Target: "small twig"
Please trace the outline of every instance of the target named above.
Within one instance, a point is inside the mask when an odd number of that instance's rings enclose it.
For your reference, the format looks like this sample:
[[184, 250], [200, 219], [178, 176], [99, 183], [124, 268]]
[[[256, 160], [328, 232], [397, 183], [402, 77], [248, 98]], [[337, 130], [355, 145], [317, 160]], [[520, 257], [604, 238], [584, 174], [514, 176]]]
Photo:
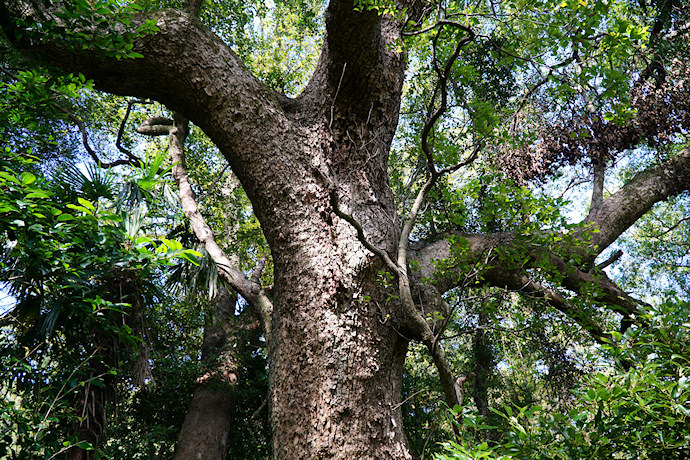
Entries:
[[252, 420], [256, 418], [266, 406], [268, 401], [268, 397], [265, 397], [262, 402], [258, 409], [250, 416], [249, 420]]
[[664, 231], [658, 234], [652, 235], [649, 236], [657, 239], [661, 239], [661, 237], [671, 232], [680, 226], [682, 223], [690, 220], [690, 216], [687, 216], [682, 218], [673, 225]]
[[589, 182], [589, 180], [588, 179], [584, 179], [576, 176], [571, 179], [565, 188], [558, 197], [559, 199], [564, 197], [566, 193], [572, 189], [581, 185]]
[[68, 445], [62, 448], [50, 457], [49, 458], [48, 460], [51, 460], [57, 457], [62, 453], [75, 447], [81, 447], [82, 445], [86, 446], [88, 444], [87, 441], [80, 441], [76, 443]]
[[478, 156], [480, 150], [480, 146], [478, 144], [473, 150], [473, 151], [468, 157], [468, 158], [454, 165], [449, 166], [441, 169], [438, 172], [439, 175], [443, 175], [454, 172], [459, 169], [470, 164], [475, 161]]
[[[45, 343], [38, 343], [40, 344], [36, 345], [33, 349], [28, 351], [23, 359], [26, 360], [40, 348]], [[5, 375], [13, 369], [9, 367], [6, 367], [2, 374], [0, 374], [0, 380], [4, 380]]]
[[432, 98], [429, 107], [429, 112], [432, 113], [425, 122], [421, 134], [421, 144], [422, 150], [427, 160], [427, 164], [431, 177], [432, 185], [436, 181], [438, 172], [436, 171], [433, 153], [433, 147], [429, 142], [429, 136], [438, 121], [448, 108], [447, 99], [447, 83], [453, 66], [457, 59], [462, 48], [474, 40], [475, 36], [473, 31], [469, 28], [468, 35], [462, 38], [456, 45], [451, 56], [446, 63], [442, 71], [436, 58], [436, 42], [440, 35], [440, 31], [432, 40], [433, 46], [433, 61], [438, 80], [435, 86], [435, 94], [439, 92], [441, 100], [438, 108], [432, 112], [435, 98]]
[[424, 455], [426, 450], [426, 448], [430, 439], [434, 433], [434, 431], [433, 430], [429, 430], [430, 432], [425, 441], [422, 449], [422, 453], [421, 456], [422, 460], [424, 459]]
[[215, 186], [219, 183], [223, 176], [230, 166], [230, 164], [226, 164], [219, 174], [218, 175], [208, 187], [207, 190], [203, 191], [197, 198], [197, 202], [198, 200], [200, 202], [214, 190]]
[[335, 95], [334, 95], [330, 110], [330, 114], [329, 129], [332, 134], [332, 126], [334, 118], [334, 114], [335, 104], [341, 87], [344, 76], [345, 70], [346, 72], [347, 63], [343, 63], [343, 67]]
[[456, 338], [464, 335], [476, 333], [477, 331], [488, 330], [501, 332], [513, 334], [518, 335], [523, 332], [529, 331], [535, 327], [534, 325], [530, 325], [523, 328], [517, 329], [513, 329], [490, 326], [480, 326], [472, 328], [466, 329], [461, 330], [452, 335], [442, 337], [440, 340], [442, 341]]
[[[50, 100], [50, 105], [67, 116], [78, 128], [80, 132], [83, 146], [87, 152], [100, 167], [106, 169], [123, 165], [130, 165], [135, 167], [139, 166], [140, 160], [130, 152], [124, 150], [128, 155], [130, 159], [122, 159], [107, 163], [103, 163], [90, 145], [88, 139], [87, 133], [82, 121], [70, 111], [57, 102], [58, 101]], [[11, 78], [18, 79], [18, 77], [4, 67], [0, 67], [0, 71]], [[119, 144], [120, 135], [118, 135], [118, 142]], [[120, 130], [122, 131], [123, 127], [121, 126]]]
[[121, 159], [106, 163], [102, 162], [89, 143], [87, 133], [82, 121], [68, 110], [56, 102], [50, 103], [58, 110], [64, 113], [78, 128], [81, 134], [83, 146], [92, 159], [102, 168], [107, 169], [118, 166], [127, 165], [137, 167], [140, 165], [140, 160], [133, 157], [137, 160], [131, 158], [127, 159]]
[[435, 29], [440, 26], [444, 26], [447, 25], [461, 29], [466, 32], [471, 33], [471, 29], [468, 27], [459, 23], [449, 20], [445, 19], [441, 19], [432, 25], [418, 31], [406, 32], [405, 31], [401, 34], [404, 36], [414, 36], [422, 34], [430, 31]]
[[423, 392], [428, 392], [428, 389], [422, 389], [412, 394], [399, 403], [393, 406], [391, 410], [395, 410], [402, 406], [403, 404], [415, 396]]
[[[82, 366], [88, 363], [101, 349], [97, 347], [92, 353], [78, 364], [72, 371], [68, 377], [63, 383], [57, 394], [51, 403], [43, 419], [44, 423], [48, 419], [56, 403], [63, 397], [62, 393], [65, 388], [69, 382], [72, 378]], [[33, 440], [37, 440], [43, 428], [39, 427]], [[70, 390], [64, 393], [67, 394]]]
[[538, 89], [545, 84], [546, 84], [553, 73], [553, 69], [550, 69], [547, 75], [529, 89], [529, 91], [522, 96], [515, 111], [512, 116], [513, 118], [513, 122], [511, 126], [511, 131], [515, 133], [517, 126], [518, 114], [521, 112], [530, 97], [535, 94]]

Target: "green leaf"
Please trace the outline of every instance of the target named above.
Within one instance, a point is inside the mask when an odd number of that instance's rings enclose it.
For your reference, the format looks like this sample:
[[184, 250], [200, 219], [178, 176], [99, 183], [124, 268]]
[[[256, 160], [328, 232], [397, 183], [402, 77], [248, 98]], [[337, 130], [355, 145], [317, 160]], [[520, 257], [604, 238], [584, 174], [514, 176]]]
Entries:
[[93, 204], [84, 198], [78, 197], [77, 200], [82, 206], [90, 211], [95, 211], [95, 208]]
[[51, 197], [45, 192], [43, 191], [33, 191], [35, 192], [31, 192], [25, 196], [27, 197], [25, 198], [39, 198], [43, 199]]
[[23, 185], [29, 185], [35, 182], [37, 177], [33, 174], [29, 172], [23, 172], [20, 177]]

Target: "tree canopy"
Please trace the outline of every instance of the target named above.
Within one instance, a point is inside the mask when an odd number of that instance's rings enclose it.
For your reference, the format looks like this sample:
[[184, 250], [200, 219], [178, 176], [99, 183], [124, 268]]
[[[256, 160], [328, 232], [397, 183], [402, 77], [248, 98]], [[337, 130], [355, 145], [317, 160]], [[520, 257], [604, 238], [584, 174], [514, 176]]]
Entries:
[[61, 2], [0, 1], [0, 136], [3, 152], [0, 156], [0, 280], [9, 300], [0, 319], [0, 359], [3, 363], [0, 458], [417, 458], [462, 459], [685, 458], [690, 452], [689, 312], [690, 170], [690, 11], [681, 0], [559, 0], [415, 1], [359, 0], [246, 2], [73, 0]]

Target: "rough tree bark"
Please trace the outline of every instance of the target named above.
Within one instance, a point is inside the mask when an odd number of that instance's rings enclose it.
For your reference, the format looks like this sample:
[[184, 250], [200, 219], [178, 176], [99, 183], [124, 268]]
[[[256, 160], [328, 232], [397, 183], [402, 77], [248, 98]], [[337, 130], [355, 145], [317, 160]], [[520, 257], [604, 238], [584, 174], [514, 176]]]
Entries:
[[[331, 0], [326, 12], [326, 33], [320, 61], [306, 89], [294, 100], [273, 92], [253, 76], [234, 53], [196, 19], [182, 12], [167, 10], [133, 18], [134, 28], [146, 18], [155, 20], [159, 31], [136, 38], [133, 49], [144, 58], [119, 60], [73, 50], [56, 42], [16, 41], [17, 46], [94, 80], [98, 89], [116, 94], [151, 98], [186, 116], [207, 134], [224, 155], [246, 191], [272, 251], [275, 281], [270, 301], [255, 280], [246, 277], [228, 262], [226, 279], [237, 292], [270, 316], [263, 321], [269, 326], [270, 405], [275, 457], [280, 459], [335, 458], [349, 459], [410, 458], [402, 426], [400, 407], [401, 377], [409, 338], [427, 343], [445, 382], [444, 391], [450, 403], [458, 397], [436, 335], [409, 308], [410, 295], [397, 297], [377, 279], [381, 269], [394, 271], [401, 291], [416, 291], [415, 281], [407, 276], [407, 257], [420, 263], [419, 279], [434, 279], [433, 289], [420, 289], [429, 302], [443, 303], [438, 296], [456, 285], [460, 277], [449, 269], [444, 276], [436, 276], [433, 260], [451, 258], [453, 239], [442, 237], [412, 246], [407, 255], [405, 234], [388, 181], [388, 154], [397, 125], [405, 63], [396, 42], [401, 36], [401, 24], [370, 11], [354, 12], [352, 0]], [[687, 150], [658, 168], [647, 171], [593, 209], [586, 221], [600, 231], [578, 235], [589, 244], [579, 270], [564, 270], [564, 286], [577, 290], [586, 282], [600, 283], [612, 304], [628, 313], [635, 302], [606, 278], [591, 275], [587, 264], [655, 203], [690, 187], [689, 156]], [[604, 333], [575, 310], [559, 293], [528, 279], [529, 264], [511, 271], [495, 265], [482, 275], [485, 282], [539, 296], [579, 321], [598, 338]], [[513, 234], [465, 235], [468, 246], [466, 257], [492, 262], [491, 250], [499, 245], [517, 244]], [[213, 250], [213, 236], [198, 222], [203, 243]], [[545, 249], [530, 248], [535, 261]], [[12, 13], [21, 14], [11, 2], [4, 2]], [[568, 247], [553, 261], [558, 266]], [[194, 224], [195, 214], [184, 209]]]
[[[237, 300], [237, 294], [231, 294], [224, 286], [213, 302], [211, 319], [205, 326], [202, 348], [202, 363], [207, 372], [199, 379], [179, 435], [173, 459], [221, 459], [226, 457], [228, 435], [232, 427], [236, 402], [236, 388], [241, 377], [239, 361], [245, 356], [246, 348], [236, 320], [231, 322]], [[150, 136], [169, 135], [169, 152], [173, 165], [173, 175], [177, 184], [183, 209], [199, 241], [203, 243], [219, 269], [220, 275], [232, 284], [252, 284], [250, 293], [245, 291], [245, 296], [252, 301], [253, 309], [245, 309], [242, 314], [262, 318], [262, 322], [256, 321], [252, 328], [257, 336], [261, 331], [268, 337], [270, 333], [270, 315], [272, 306], [261, 289], [255, 289], [263, 267], [263, 262], [257, 266], [252, 280], [243, 279], [241, 274], [227, 269], [233, 264], [219, 247], [210, 228], [199, 211], [186, 171], [184, 145], [189, 129], [189, 121], [176, 112], [173, 119], [155, 117], [148, 119], [137, 128], [138, 133]]]
[[234, 315], [237, 296], [230, 293], [223, 287], [212, 301], [211, 317], [205, 326], [201, 362], [205, 372], [197, 380], [197, 384], [180, 433], [172, 460], [203, 459], [224, 459], [227, 448], [227, 439], [231, 428], [236, 399], [235, 388], [240, 377], [239, 361], [241, 351], [232, 345], [237, 334], [233, 334], [233, 326], [230, 320]]

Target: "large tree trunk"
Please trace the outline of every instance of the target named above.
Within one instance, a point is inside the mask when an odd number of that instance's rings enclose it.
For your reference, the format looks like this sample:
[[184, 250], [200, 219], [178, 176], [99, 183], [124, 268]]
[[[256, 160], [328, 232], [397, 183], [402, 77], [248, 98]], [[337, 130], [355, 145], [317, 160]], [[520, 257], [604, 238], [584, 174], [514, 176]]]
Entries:
[[201, 361], [204, 372], [199, 378], [179, 436], [173, 457], [174, 460], [208, 459], [225, 459], [228, 436], [231, 428], [236, 398], [235, 390], [239, 377], [239, 350], [232, 347], [236, 334], [231, 333], [232, 326], [230, 320], [234, 313], [237, 296], [231, 294], [223, 287], [213, 302], [213, 307], [204, 332]]
[[[354, 12], [352, 1], [331, 1], [326, 17], [326, 39], [318, 68], [302, 95], [294, 101], [273, 93], [249, 73], [236, 55], [194, 19], [176, 11], [155, 13], [160, 32], [143, 36], [135, 46], [144, 59], [94, 61], [90, 56], [59, 47], [48, 57], [83, 72], [105, 91], [153, 98], [185, 114], [208, 134], [229, 162], [248, 195], [272, 251], [275, 276], [269, 362], [274, 453], [277, 458], [409, 458], [399, 405], [403, 364], [409, 335], [399, 302], [377, 279], [383, 264], [362, 245], [353, 226], [336, 215], [332, 199], [337, 194], [341, 209], [359, 222], [368, 241], [393, 254], [401, 230], [388, 178], [388, 153], [396, 129], [404, 72], [404, 59], [396, 44], [400, 36], [400, 25], [373, 12]], [[261, 300], [259, 290], [226, 266], [232, 286], [252, 303]], [[201, 241], [210, 242], [209, 232], [204, 230]]]
[[[402, 371], [407, 343], [394, 329], [393, 320], [385, 321], [391, 310], [376, 283], [376, 271], [370, 271], [350, 280], [350, 286], [339, 290], [330, 264], [317, 267], [319, 260], [307, 259], [296, 268], [287, 272], [277, 280], [283, 291], [278, 304], [271, 354], [271, 419], [274, 430], [274, 443], [277, 458], [335, 458], [350, 459], [409, 458], [399, 405]], [[310, 276], [302, 276], [302, 267], [321, 271]]]
[[[295, 145], [293, 160], [284, 164], [286, 174], [303, 178], [300, 183], [285, 184], [279, 189], [283, 199], [273, 207], [279, 211], [269, 216], [258, 212], [272, 251], [275, 270], [273, 324], [270, 345], [271, 418], [276, 459], [340, 458], [345, 459], [409, 458], [399, 405], [402, 374], [407, 341], [400, 333], [404, 324], [399, 303], [378, 279], [383, 264], [364, 248], [351, 225], [335, 215], [330, 195], [338, 193], [343, 209], [365, 225], [367, 238], [382, 248], [392, 248], [397, 234], [395, 207], [385, 179], [386, 162], [379, 157], [367, 162], [358, 146], [338, 138], [322, 125], [317, 131], [316, 149], [310, 145]], [[384, 140], [369, 145], [387, 152], [391, 136], [381, 136]], [[364, 143], [378, 133], [365, 133]], [[379, 225], [382, 220], [391, 225]]]
[[216, 459], [221, 460], [225, 458], [228, 437], [232, 424], [232, 415], [234, 407], [235, 397], [233, 393], [223, 388], [215, 388], [211, 385], [199, 385], [195, 390], [178, 439], [173, 457], [174, 460], [191, 459]]
[[[412, 325], [410, 296], [402, 296], [406, 267], [398, 256], [399, 292], [386, 288], [386, 278], [378, 279], [385, 259], [407, 245], [406, 225], [402, 230], [388, 180], [388, 152], [397, 126], [404, 73], [404, 54], [400, 51], [401, 23], [371, 11], [355, 12], [353, 0], [330, 0], [325, 17], [326, 33], [320, 61], [305, 91], [293, 100], [271, 91], [248, 71], [237, 55], [194, 18], [172, 9], [150, 14], [160, 30], [135, 37], [133, 50], [142, 58], [120, 60], [68, 46], [52, 37], [42, 41], [40, 26], [14, 33], [17, 26], [4, 20], [4, 16], [29, 14], [31, 10], [5, 0], [0, 22], [11, 40], [72, 72], [94, 79], [97, 88], [108, 92], [154, 99], [183, 114], [202, 129], [220, 150], [245, 189], [273, 254], [275, 283], [270, 301], [262, 289], [228, 261], [221, 264], [228, 282], [263, 314], [270, 350], [271, 417], [275, 457], [282, 459], [341, 458], [410, 458], [403, 433], [399, 403], [407, 336], [427, 343], [438, 364], [442, 355], [431, 332], [419, 333], [423, 318]], [[589, 263], [653, 204], [690, 187], [690, 149], [645, 172], [592, 210], [586, 221], [600, 233], [575, 235], [588, 243], [581, 257]], [[604, 332], [567, 302], [559, 292], [529, 279], [529, 264], [511, 271], [498, 264], [483, 275], [487, 283], [540, 295], [601, 338]], [[448, 270], [436, 277], [434, 259], [452, 259], [457, 240], [450, 237], [417, 244], [411, 254], [420, 264], [419, 278], [435, 279], [435, 291], [442, 293], [457, 285], [464, 274]], [[564, 248], [561, 260], [553, 254], [553, 266], [562, 267], [565, 287], [575, 291], [587, 283], [599, 284], [611, 304], [631, 312], [635, 304], [610, 280], [589, 274], [589, 267], [567, 268], [568, 252]], [[468, 259], [482, 260], [495, 246], [517, 244], [511, 234], [465, 235]], [[195, 206], [185, 207], [200, 240], [214, 257], [222, 258], [222, 252]], [[444, 394], [452, 396], [453, 385], [445, 368]], [[136, 16], [127, 28], [139, 27], [147, 17]], [[181, 185], [191, 195], [190, 185], [181, 180]], [[533, 260], [544, 255], [534, 248]]]
[[[331, 2], [326, 18], [327, 35], [318, 69], [302, 96], [292, 103], [296, 114], [292, 120], [299, 133], [298, 138], [283, 137], [280, 156], [269, 159], [267, 165], [274, 180], [256, 183], [242, 178], [242, 168], [235, 168], [250, 196], [271, 248], [275, 270], [273, 324], [270, 345], [271, 418], [275, 457], [282, 459], [340, 458], [349, 459], [410, 458], [402, 426], [400, 400], [402, 373], [407, 345], [401, 306], [379, 280], [382, 262], [363, 247], [353, 226], [336, 215], [332, 195], [337, 195], [341, 210], [353, 216], [361, 225], [368, 241], [392, 253], [399, 234], [397, 212], [387, 178], [388, 153], [397, 123], [398, 110], [403, 76], [402, 56], [389, 45], [395, 37], [391, 26], [374, 13], [355, 14], [351, 2]], [[252, 175], [259, 170], [254, 162]]]

